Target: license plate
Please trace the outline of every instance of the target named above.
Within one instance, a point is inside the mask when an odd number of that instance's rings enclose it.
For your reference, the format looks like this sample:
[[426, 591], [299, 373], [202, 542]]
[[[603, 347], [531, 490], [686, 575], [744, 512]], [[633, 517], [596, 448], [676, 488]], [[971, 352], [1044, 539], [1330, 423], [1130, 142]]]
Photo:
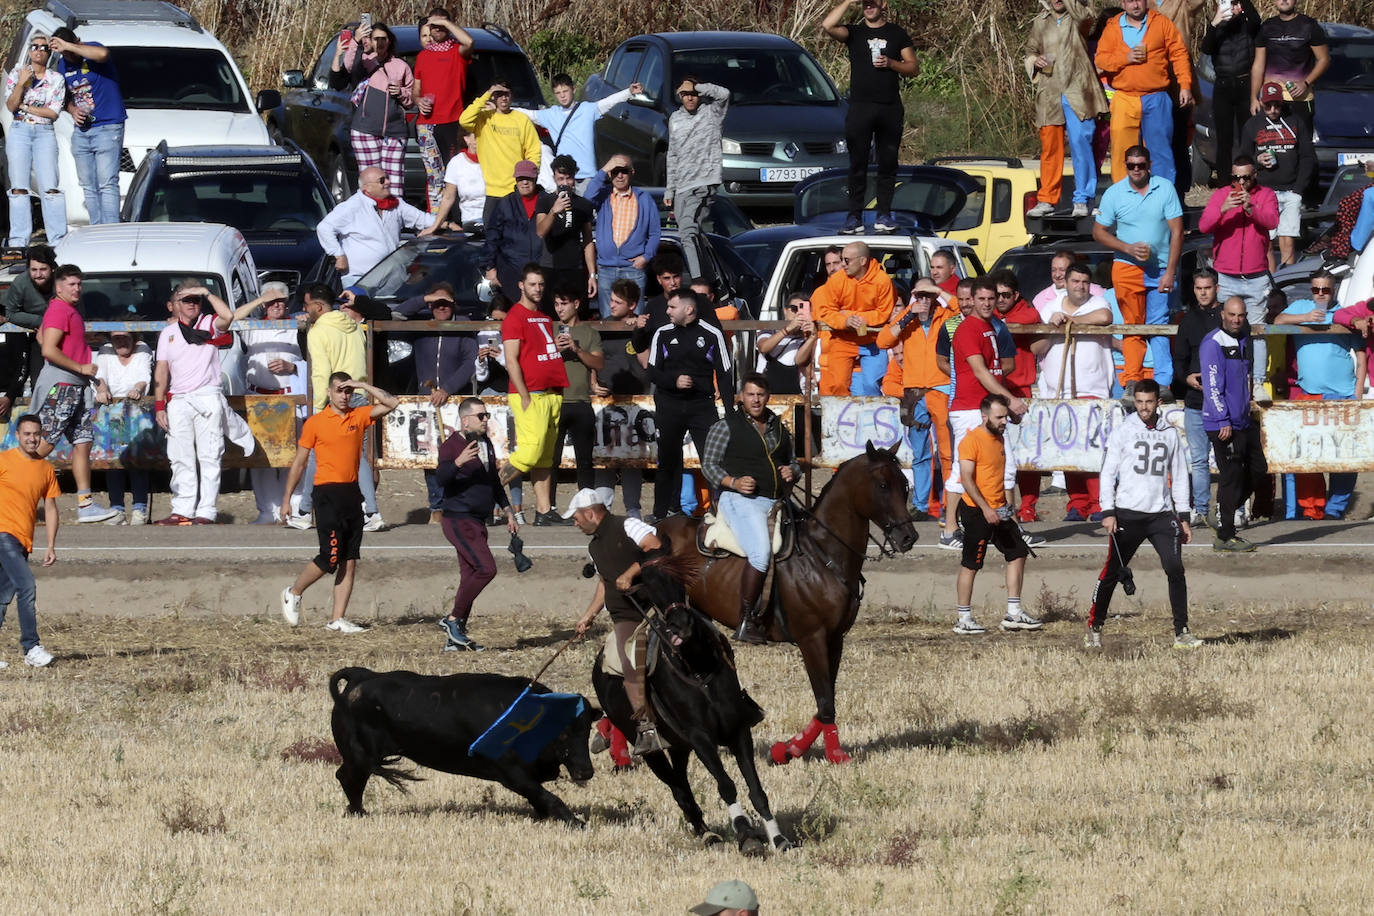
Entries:
[[796, 182], [823, 170], [821, 167], [765, 167], [760, 169], [760, 177], [762, 182]]
[[1374, 159], [1374, 150], [1362, 152], [1346, 152], [1338, 153], [1338, 165], [1343, 166], [1348, 164], [1353, 165], [1359, 164], [1367, 159]]

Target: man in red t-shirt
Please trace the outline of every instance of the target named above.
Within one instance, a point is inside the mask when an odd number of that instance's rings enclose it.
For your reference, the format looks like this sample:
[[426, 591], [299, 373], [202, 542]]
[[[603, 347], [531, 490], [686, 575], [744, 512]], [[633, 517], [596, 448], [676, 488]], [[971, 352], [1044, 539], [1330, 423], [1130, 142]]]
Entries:
[[448, 10], [436, 7], [431, 9], [421, 31], [428, 30], [430, 40], [415, 57], [413, 94], [418, 106], [417, 137], [426, 170], [430, 213], [435, 211], [442, 196], [445, 166], [461, 149], [459, 119], [465, 104], [464, 94], [468, 64], [473, 52], [473, 39], [464, 29], [454, 24]]
[[538, 309], [544, 294], [545, 277], [543, 268], [530, 262], [524, 267], [519, 285], [521, 299], [509, 311], [502, 322], [501, 333], [510, 383], [508, 401], [514, 422], [516, 445], [500, 469], [500, 483], [507, 486], [522, 474], [528, 474], [534, 486], [536, 501], [536, 524], [562, 524], [563, 520], [552, 508], [550, 482], [556, 460], [554, 452], [562, 404], [562, 391], [569, 383], [561, 353], [557, 347], [553, 322]]
[[[1038, 311], [1020, 295], [1019, 281], [1014, 272], [1005, 268], [992, 274], [997, 287], [996, 310], [998, 315], [1006, 324], [1041, 324], [1041, 319]], [[1035, 338], [1028, 335], [1016, 334], [1012, 336], [1016, 349], [1015, 369], [1006, 375], [1005, 382], [1009, 391], [1022, 399], [1030, 399], [1037, 372], [1037, 361], [1030, 348]], [[1017, 471], [1014, 477], [1021, 494], [1021, 502], [1017, 515], [1019, 522], [1037, 522], [1036, 508], [1040, 486], [1040, 473], [1035, 471]]]

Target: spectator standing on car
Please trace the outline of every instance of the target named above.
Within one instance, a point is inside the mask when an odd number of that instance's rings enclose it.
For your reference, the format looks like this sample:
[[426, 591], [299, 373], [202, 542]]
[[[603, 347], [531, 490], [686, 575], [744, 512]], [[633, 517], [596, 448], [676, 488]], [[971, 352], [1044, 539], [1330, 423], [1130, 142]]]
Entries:
[[487, 200], [484, 209], [484, 222], [490, 224], [491, 213], [501, 199], [515, 190], [514, 174], [516, 165], [523, 160], [534, 163], [538, 178], [538, 166], [541, 160], [541, 145], [533, 122], [525, 115], [513, 109], [510, 88], [502, 83], [496, 83], [470, 103], [463, 111], [459, 121], [460, 125], [473, 133], [476, 139], [478, 159], [485, 179]]
[[[448, 160], [444, 173], [442, 192], [438, 205], [434, 209], [433, 225], [419, 234], [426, 235], [446, 229], [471, 233], [483, 231], [486, 200], [486, 185], [478, 158], [475, 135], [468, 129], [460, 127], [461, 148], [457, 154]], [[458, 208], [458, 220], [451, 219], [456, 204]]]
[[645, 269], [658, 250], [660, 239], [660, 224], [657, 205], [649, 193], [632, 186], [633, 168], [628, 157], [619, 154], [611, 157], [591, 179], [587, 187], [587, 199], [597, 210], [595, 238], [600, 311], [603, 317], [609, 315], [609, 287], [618, 279], [630, 279], [642, 292], [645, 288]]
[[1033, 87], [1041, 153], [1041, 172], [1036, 204], [1026, 215], [1040, 218], [1054, 212], [1061, 195], [1065, 148], [1066, 144], [1074, 166], [1073, 217], [1086, 217], [1096, 195], [1097, 169], [1091, 146], [1097, 117], [1110, 111], [1086, 43], [1086, 34], [1094, 22], [1094, 12], [1086, 0], [1041, 0], [1041, 12], [1035, 17], [1028, 40], [1025, 66]]
[[723, 123], [728, 111], [731, 90], [687, 75], [675, 89], [680, 106], [668, 118], [669, 142], [667, 158], [667, 180], [664, 192], [664, 205], [676, 214], [681, 247], [691, 277], [704, 276], [698, 247], [703, 233], [702, 224], [709, 216], [710, 206], [721, 180], [721, 140]]
[[[1266, 83], [1260, 92], [1261, 113], [1249, 119], [1242, 129], [1242, 151], [1258, 168], [1258, 185], [1273, 190], [1277, 197], [1279, 211], [1277, 225], [1269, 234], [1278, 236], [1281, 265], [1288, 265], [1296, 260], [1298, 238], [1301, 232], [1302, 195], [1317, 173], [1317, 162], [1309, 125], [1305, 126], [1302, 118], [1293, 116], [1279, 83]], [[1262, 351], [1256, 351], [1257, 362], [1263, 364]]]
[[1219, 277], [1213, 269], [1203, 267], [1193, 274], [1193, 291], [1196, 304], [1181, 315], [1173, 345], [1174, 391], [1182, 394], [1184, 405], [1184, 429], [1188, 444], [1192, 500], [1191, 526], [1196, 529], [1207, 525], [1208, 507], [1210, 495], [1210, 445], [1203, 422], [1203, 399], [1201, 375], [1200, 348], [1205, 336], [1220, 326], [1220, 313], [1218, 295]]
[[41, 421], [33, 414], [24, 414], [15, 423], [17, 447], [0, 453], [0, 620], [2, 624], [11, 599], [17, 599], [21, 647], [25, 653], [25, 663], [32, 667], [46, 667], [54, 658], [39, 642], [36, 619], [36, 583], [27, 561], [33, 547], [38, 503], [43, 502], [45, 511], [46, 545], [43, 566], [50, 567], [57, 561], [56, 541], [59, 524], [57, 500], [61, 492], [53, 469], [41, 452], [44, 441]]
[[[1295, 335], [1291, 338], [1296, 349], [1297, 382], [1289, 390], [1289, 400], [1355, 400], [1363, 395], [1367, 366], [1364, 341], [1356, 335], [1338, 332], [1334, 334]], [[1295, 519], [1299, 514], [1308, 519], [1342, 520], [1348, 509], [1357, 479], [1357, 473], [1331, 473], [1329, 492], [1321, 473], [1283, 474], [1286, 519]], [[1337, 309], [1336, 282], [1328, 271], [1321, 269], [1312, 275], [1310, 283], [1311, 297], [1294, 301], [1274, 320], [1274, 324], [1333, 325]]]
[[[1103, 194], [1093, 228], [1093, 239], [1115, 252], [1111, 277], [1125, 323], [1161, 325], [1170, 323], [1177, 271], [1183, 245], [1182, 204], [1171, 181], [1151, 173], [1151, 153], [1144, 145], [1134, 145], [1125, 151], [1124, 162], [1128, 177], [1116, 182]], [[1143, 364], [1147, 343], [1144, 337], [1129, 335], [1122, 340], [1124, 363], [1121, 378], [1128, 399], [1132, 397], [1133, 383], [1143, 377]], [[1167, 337], [1150, 338], [1148, 345], [1154, 356], [1154, 379], [1163, 386], [1172, 382], [1172, 368]]]
[[[555, 342], [561, 355], [568, 380], [563, 396], [554, 449], [555, 475], [564, 451], [565, 443], [571, 441], [574, 451], [576, 480], [578, 490], [595, 487], [596, 470], [593, 463], [593, 451], [596, 435], [596, 415], [591, 403], [591, 373], [604, 369], [606, 363], [600, 333], [588, 323], [580, 321], [583, 303], [579, 289], [565, 287], [552, 292], [557, 321], [555, 325]], [[550, 496], [553, 505], [557, 505], [556, 480], [551, 483]], [[555, 511], [559, 523], [567, 523]]]
[[1330, 66], [1330, 55], [1327, 37], [1321, 25], [1314, 19], [1297, 11], [1297, 0], [1275, 0], [1276, 15], [1262, 22], [1256, 41], [1255, 53], [1251, 71], [1251, 114], [1261, 114], [1264, 103], [1261, 93], [1266, 83], [1277, 83], [1283, 91], [1283, 98], [1292, 104], [1292, 110], [1304, 118], [1310, 131], [1313, 124], [1315, 97], [1312, 86]]
[[49, 43], [50, 50], [61, 55], [55, 67], [66, 83], [66, 107], [74, 122], [70, 147], [91, 225], [119, 222], [119, 163], [123, 145], [126, 116], [118, 73], [108, 48], [97, 42], [81, 43], [70, 27], [56, 29]]
[[316, 234], [325, 252], [333, 258], [343, 286], [351, 286], [399, 246], [402, 227], [420, 230], [433, 224], [426, 214], [395, 195], [400, 186], [391, 184], [391, 180], [380, 167], [368, 167], [361, 172], [359, 190], [338, 205], [317, 225]]
[[503, 197], [488, 211], [482, 261], [486, 279], [497, 285], [509, 296], [518, 293], [525, 265], [531, 263], [542, 264], [546, 254], [544, 241], [538, 232], [536, 215], [541, 205], [547, 209], [553, 205], [552, 196], [537, 185], [538, 167], [536, 162], [523, 160], [514, 166], [515, 190]]
[[815, 321], [825, 326], [820, 341], [823, 362], [818, 391], [823, 396], [881, 396], [881, 379], [887, 368], [887, 353], [876, 344], [877, 329], [886, 324], [896, 303], [896, 295], [891, 279], [865, 243], [857, 241], [846, 244], [842, 257], [843, 269], [832, 274], [811, 299]]
[[464, 107], [463, 99], [469, 62], [473, 54], [473, 39], [467, 31], [453, 23], [451, 15], [446, 9], [432, 8], [423, 23], [428, 28], [429, 38], [415, 58], [413, 94], [419, 114], [416, 120], [417, 138], [426, 170], [428, 198], [431, 212], [436, 211], [442, 194], [446, 164], [462, 149], [459, 120]]
[[596, 250], [593, 229], [596, 213], [590, 202], [578, 194], [576, 189], [578, 164], [569, 154], [559, 154], [553, 161], [552, 168], [556, 189], [555, 194], [542, 196], [536, 210], [536, 233], [543, 238], [550, 296], [560, 290], [576, 291], [579, 300], [595, 301], [597, 294]]
[[58, 154], [54, 123], [65, 107], [67, 88], [63, 75], [47, 67], [50, 51], [48, 37], [36, 32], [29, 40], [25, 59], [9, 73], [6, 83], [6, 105], [13, 117], [6, 143], [9, 182], [10, 248], [22, 248], [28, 245], [32, 234], [31, 177], [37, 177], [45, 235], [49, 244], [57, 244], [67, 233], [65, 196], [59, 185]]
[[[1245, 301], [1248, 319], [1252, 325], [1264, 325], [1271, 282], [1268, 262], [1271, 231], [1280, 224], [1280, 205], [1274, 191], [1257, 183], [1256, 164], [1248, 154], [1243, 153], [1234, 158], [1229, 185], [1212, 192], [1199, 220], [1199, 230], [1212, 236], [1213, 265], [1219, 275], [1218, 297], [1224, 300], [1236, 296]], [[1253, 340], [1255, 360], [1254, 399], [1261, 402], [1269, 400], [1264, 378], [1267, 350], [1263, 336]]]
[[[648, 353], [638, 354], [628, 336], [608, 335], [603, 341], [603, 367], [593, 372], [589, 383], [591, 394], [598, 397], [631, 397], [650, 393], [647, 366]], [[598, 468], [595, 474], [595, 487], [603, 502], [609, 505], [613, 498], [617, 476], [620, 481], [625, 512], [628, 517], [639, 519], [641, 515], [642, 470], [636, 467]], [[619, 280], [610, 286], [610, 315], [604, 320], [620, 323], [626, 332], [634, 332], [644, 325], [646, 317], [634, 313], [641, 293], [631, 280]], [[618, 430], [610, 421], [613, 409], [609, 407], [602, 414], [602, 441], [605, 446], [619, 445]]]
[[567, 73], [558, 73], [550, 82], [557, 105], [538, 109], [512, 109], [525, 115], [548, 133], [554, 156], [570, 156], [576, 164], [575, 176], [579, 192], [585, 192], [587, 183], [597, 170], [594, 137], [594, 123], [617, 105], [644, 93], [644, 87], [638, 82], [631, 83], [628, 87], [594, 102], [576, 100], [577, 86]]
[[[215, 524], [226, 429], [247, 455], [256, 447], [246, 423], [235, 414], [236, 424], [230, 417], [220, 378], [219, 348], [232, 342], [228, 330], [235, 317], [227, 303], [194, 280], [186, 280], [175, 287], [168, 306], [174, 320], [159, 334], [154, 375], [155, 421], [167, 434], [167, 455], [171, 465], [171, 512], [153, 524], [171, 526]], [[202, 314], [202, 307], [208, 304], [214, 312]]]
[[[138, 401], [147, 394], [152, 379], [153, 355], [149, 348], [127, 331], [115, 331], [95, 355], [94, 360], [97, 366], [96, 385], [96, 402], [109, 405], [116, 400]], [[127, 519], [129, 526], [148, 525], [150, 474], [146, 468], [130, 467], [131, 460], [143, 457], [132, 447], [134, 442], [124, 442], [125, 449], [119, 456], [122, 467], [106, 469], [106, 480], [111, 509], [118, 513], [105, 523], [115, 525], [125, 524], [124, 499], [126, 483], [132, 486], [132, 503]], [[134, 429], [119, 427], [131, 433]]]
[[1244, 125], [1249, 116], [1253, 94], [1250, 83], [1256, 39], [1260, 30], [1261, 20], [1252, 0], [1232, 0], [1219, 4], [1216, 14], [1207, 27], [1200, 45], [1200, 52], [1211, 57], [1215, 75], [1213, 83], [1213, 120], [1216, 138], [1216, 172], [1219, 182], [1225, 182], [1230, 172], [1233, 157], [1238, 151]]
[[[874, 232], [893, 233], [898, 227], [891, 213], [900, 145], [904, 124], [904, 109], [900, 96], [900, 76], [916, 76], [920, 68], [908, 32], [887, 21], [887, 0], [842, 0], [825, 17], [821, 27], [828, 36], [846, 47], [851, 71], [848, 112], [846, 117], [845, 138], [849, 158], [848, 193], [848, 215], [841, 234], [857, 234], [863, 230], [862, 212], [866, 201], [869, 151], [875, 149], [877, 166]], [[856, 23], [842, 25], [841, 20], [856, 3], [861, 6], [862, 18]]]
[[344, 64], [357, 87], [353, 97], [355, 107], [350, 120], [350, 141], [360, 173], [376, 166], [384, 171], [393, 190], [398, 193], [404, 188], [404, 150], [409, 131], [405, 110], [413, 108], [413, 74], [409, 65], [395, 54], [395, 37], [387, 25], [373, 24], [371, 35], [375, 55], [375, 66], [366, 66], [356, 43], [346, 52]]
[[1218, 495], [1219, 522], [1213, 547], [1217, 552], [1252, 552], [1256, 546], [1236, 534], [1237, 512], [1267, 473], [1259, 432], [1251, 417], [1251, 367], [1252, 354], [1249, 327], [1246, 322], [1244, 300], [1233, 296], [1223, 304], [1219, 328], [1205, 335], [1199, 349], [1203, 398], [1203, 424], [1213, 449], [1219, 475]]
[[1177, 165], [1173, 152], [1174, 101], [1169, 92], [1177, 84], [1177, 104], [1182, 108], [1193, 105], [1191, 69], [1186, 42], [1168, 17], [1149, 7], [1149, 0], [1122, 0], [1123, 13], [1108, 19], [1097, 48], [1095, 63], [1114, 89], [1110, 110], [1112, 181], [1119, 182], [1126, 178], [1129, 149], [1137, 144], [1146, 148], [1155, 162], [1156, 175], [1172, 186], [1175, 180]]

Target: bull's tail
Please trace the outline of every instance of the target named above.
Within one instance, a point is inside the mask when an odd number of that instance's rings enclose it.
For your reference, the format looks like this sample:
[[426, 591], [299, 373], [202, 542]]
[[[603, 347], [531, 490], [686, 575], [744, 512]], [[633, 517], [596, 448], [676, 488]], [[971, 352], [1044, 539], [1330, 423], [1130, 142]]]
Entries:
[[376, 677], [376, 673], [369, 669], [361, 667], [346, 667], [338, 670], [331, 675], [328, 680], [330, 694], [336, 704], [342, 701], [344, 693], [351, 685]]
[[423, 781], [423, 777], [415, 775], [414, 771], [402, 769], [395, 765], [402, 759], [398, 756], [391, 756], [384, 759], [372, 768], [372, 774], [382, 779], [403, 793], [408, 793], [407, 783]]

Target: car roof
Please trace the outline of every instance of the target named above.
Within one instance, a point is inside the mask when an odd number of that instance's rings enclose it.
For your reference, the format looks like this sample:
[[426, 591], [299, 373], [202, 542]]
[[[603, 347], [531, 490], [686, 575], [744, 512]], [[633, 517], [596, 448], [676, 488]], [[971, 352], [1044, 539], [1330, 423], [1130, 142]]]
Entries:
[[[520, 47], [508, 33], [498, 27], [489, 25], [484, 27], [464, 28], [473, 39], [474, 50], [478, 52], [489, 51], [521, 51]], [[395, 51], [399, 54], [408, 54], [420, 51], [419, 27], [415, 25], [386, 25], [396, 37], [397, 44]]]
[[[85, 42], [94, 42], [111, 47], [146, 47], [153, 43], [160, 47], [173, 48], [203, 48], [219, 50], [227, 53], [225, 46], [212, 34], [206, 31], [173, 25], [165, 22], [152, 21], [119, 22], [100, 21], [81, 25], [76, 28], [79, 39]], [[62, 26], [61, 20], [44, 11], [34, 11], [28, 19], [37, 29], [51, 35], [52, 31]]]
[[233, 243], [236, 237], [239, 245], [247, 245], [239, 231], [226, 225], [212, 223], [148, 222], [109, 224], [73, 228], [56, 246], [59, 261], [77, 263], [84, 273], [95, 274], [125, 270], [143, 265], [149, 272], [221, 272], [227, 269], [222, 254], [224, 245]]
[[673, 50], [740, 49], [759, 49], [790, 50], [800, 48], [795, 42], [783, 36], [760, 32], [736, 31], [687, 31], [683, 32], [665, 32], [636, 36], [640, 40], [647, 38], [657, 39]]
[[1321, 26], [1329, 38], [1352, 38], [1356, 39], [1367, 38], [1374, 38], [1374, 30], [1356, 25], [1341, 23], [1322, 22]]

